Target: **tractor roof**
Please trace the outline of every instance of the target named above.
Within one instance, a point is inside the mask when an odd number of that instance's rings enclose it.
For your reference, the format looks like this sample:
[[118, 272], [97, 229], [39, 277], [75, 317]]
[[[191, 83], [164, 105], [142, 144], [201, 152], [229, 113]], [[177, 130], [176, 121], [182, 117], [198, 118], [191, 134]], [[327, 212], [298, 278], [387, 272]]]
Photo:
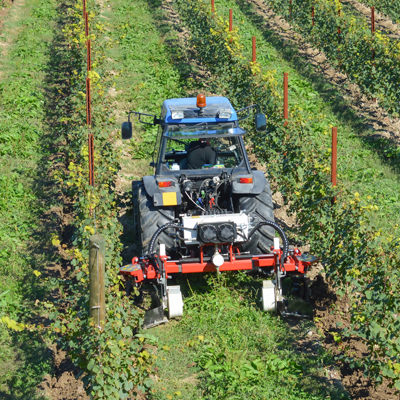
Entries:
[[230, 122], [237, 121], [237, 116], [236, 112], [227, 98], [223, 97], [206, 97], [206, 105], [200, 113], [200, 108], [196, 107], [197, 98], [191, 98], [169, 99], [163, 102], [161, 114], [161, 117], [167, 124], [211, 122]]

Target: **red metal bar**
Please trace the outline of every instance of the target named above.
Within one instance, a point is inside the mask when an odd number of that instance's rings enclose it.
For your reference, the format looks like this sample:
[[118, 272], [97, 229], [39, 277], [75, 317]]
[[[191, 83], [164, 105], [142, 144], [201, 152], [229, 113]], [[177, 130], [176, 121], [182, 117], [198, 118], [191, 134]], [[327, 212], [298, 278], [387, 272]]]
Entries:
[[215, 12], [215, 5], [214, 0], [211, 0], [211, 9], [213, 15]]
[[252, 39], [252, 62], [256, 62], [256, 37], [253, 36]]
[[85, 34], [87, 38], [89, 36], [89, 32], [88, 17], [88, 12], [85, 12]]
[[91, 69], [91, 42], [89, 38], [87, 41], [87, 71], [90, 71]]
[[87, 125], [90, 126], [91, 126], [91, 102], [90, 83], [90, 79], [88, 76], [86, 79], [86, 103], [87, 121]]
[[231, 32], [233, 29], [233, 16], [232, 9], [229, 9], [229, 31]]
[[[282, 255], [281, 251], [275, 251], [274, 254], [268, 254], [256, 256], [250, 256], [242, 257], [238, 254], [230, 254], [229, 259], [225, 261], [223, 265], [219, 267], [219, 271], [227, 271], [250, 270], [254, 267], [265, 268], [273, 268], [276, 273], [277, 266], [280, 264], [279, 260]], [[190, 260], [184, 259], [170, 260], [165, 256], [159, 256], [162, 262], [167, 275], [177, 273], [194, 273], [215, 272], [217, 268], [211, 261], [199, 260]], [[148, 260], [144, 260], [140, 263], [138, 257], [133, 257], [131, 266], [126, 266], [120, 269], [120, 274], [133, 276], [137, 282], [143, 281], [145, 275], [149, 281], [157, 278], [157, 273], [154, 268]], [[317, 260], [304, 261], [300, 260], [301, 252], [296, 248], [294, 253], [288, 256], [284, 264], [284, 271], [296, 274], [302, 274], [306, 273], [310, 265]], [[230, 251], [233, 249], [231, 245]]]
[[286, 120], [284, 124], [286, 126], [288, 123], [289, 112], [288, 111], [288, 73], [284, 73], [284, 119]]
[[94, 140], [93, 135], [91, 132], [88, 136], [88, 142], [89, 162], [89, 184], [92, 186], [94, 186]]
[[[332, 154], [331, 163], [331, 182], [333, 187], [337, 187], [337, 127], [333, 127], [332, 130], [332, 151], [331, 156]], [[336, 196], [332, 201], [333, 204], [336, 200]]]
[[314, 6], [312, 6], [312, 26], [314, 26], [314, 22], [315, 10]]
[[375, 31], [375, 11], [374, 7], [371, 7], [371, 32], [374, 33]]

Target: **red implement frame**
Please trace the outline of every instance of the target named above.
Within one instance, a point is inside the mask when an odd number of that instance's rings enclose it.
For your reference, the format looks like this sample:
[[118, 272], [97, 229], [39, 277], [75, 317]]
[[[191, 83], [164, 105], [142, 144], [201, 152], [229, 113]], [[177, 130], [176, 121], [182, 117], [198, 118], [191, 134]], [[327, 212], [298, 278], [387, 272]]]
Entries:
[[[226, 271], [250, 270], [254, 268], [273, 268], [275, 272], [280, 264], [281, 250], [273, 250], [273, 254], [260, 255], [254, 256], [237, 254], [231, 244], [229, 247], [229, 254], [224, 256], [225, 262], [218, 268], [219, 272]], [[168, 260], [168, 256], [158, 256], [166, 273], [166, 277], [171, 274], [178, 273], [198, 273], [213, 272], [218, 271], [216, 267], [212, 262], [210, 257], [204, 257], [204, 247], [200, 247], [200, 257], [192, 259]], [[160, 277], [148, 259], [141, 262], [135, 257], [132, 261], [131, 268], [128, 266], [120, 268], [120, 274], [133, 276], [138, 283], [146, 279], [151, 280]], [[301, 252], [296, 248], [292, 255], [288, 256], [281, 270], [283, 272], [298, 274], [305, 274], [312, 262], [300, 261]]]

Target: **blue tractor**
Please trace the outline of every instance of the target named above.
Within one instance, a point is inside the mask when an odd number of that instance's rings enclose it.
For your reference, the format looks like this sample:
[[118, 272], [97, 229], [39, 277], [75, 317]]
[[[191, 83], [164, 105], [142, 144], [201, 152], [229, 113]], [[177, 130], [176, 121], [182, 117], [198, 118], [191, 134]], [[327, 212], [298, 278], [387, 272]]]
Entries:
[[[201, 94], [194, 98], [171, 99], [163, 101], [160, 118], [144, 113], [130, 112], [128, 119], [122, 126], [122, 139], [130, 139], [132, 135], [131, 114], [137, 115], [142, 123], [159, 126], [152, 164], [156, 174], [143, 177], [142, 181], [132, 183], [136, 235], [143, 255], [159, 250], [160, 243], [165, 245], [167, 256], [198, 258], [199, 244], [221, 244], [232, 243], [243, 254], [253, 255], [270, 253], [275, 234], [273, 225], [260, 225], [249, 238], [249, 234], [262, 220], [274, 221], [273, 206], [270, 186], [263, 172], [251, 167], [246, 151], [243, 137], [246, 132], [239, 126], [239, 122], [248, 117], [253, 106], [236, 111], [226, 97], [206, 97]], [[266, 130], [266, 118], [262, 113], [255, 113], [255, 126], [257, 130]], [[152, 241], [157, 230], [168, 225], [178, 224], [183, 229], [179, 232], [174, 228], [166, 228]], [[207, 256], [212, 256], [215, 252], [213, 246], [206, 247]]]

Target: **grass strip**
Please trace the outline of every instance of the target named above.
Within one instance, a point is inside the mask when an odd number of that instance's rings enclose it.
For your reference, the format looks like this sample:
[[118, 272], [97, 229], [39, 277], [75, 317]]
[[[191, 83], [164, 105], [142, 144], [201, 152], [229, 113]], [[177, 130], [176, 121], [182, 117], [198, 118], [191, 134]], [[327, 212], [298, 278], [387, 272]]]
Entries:
[[3, 55], [0, 61], [0, 246], [0, 397], [14, 399], [36, 399], [36, 388], [45, 374], [51, 372], [51, 354], [47, 348], [48, 342], [40, 332], [30, 330], [30, 324], [40, 324], [46, 314], [43, 309], [52, 286], [45, 270], [49, 263], [57, 260], [55, 253], [51, 250], [49, 230], [58, 220], [50, 214], [44, 215], [50, 208], [58, 205], [57, 197], [51, 185], [47, 172], [51, 153], [47, 139], [48, 129], [46, 125], [46, 81], [50, 44], [52, 40], [56, 16], [54, 0], [27, 0], [24, 5], [15, 4], [10, 8], [8, 18], [3, 26], [1, 38]]
[[188, 281], [181, 281], [181, 287], [185, 294], [185, 316], [180, 322], [158, 327], [154, 331], [159, 340], [159, 355], [157, 365], [159, 378], [150, 394], [151, 399], [165, 400], [174, 398], [191, 399], [268, 399], [273, 398], [298, 399], [347, 399], [348, 397], [343, 388], [330, 385], [324, 378], [325, 371], [332, 367], [333, 359], [321, 348], [312, 354], [303, 353], [297, 346], [295, 340], [301, 338], [314, 324], [303, 321], [296, 334], [282, 321], [276, 315], [262, 312], [260, 301], [256, 298], [263, 283], [242, 273], [236, 274], [225, 273], [219, 276], [213, 274], [203, 278], [193, 278]]

